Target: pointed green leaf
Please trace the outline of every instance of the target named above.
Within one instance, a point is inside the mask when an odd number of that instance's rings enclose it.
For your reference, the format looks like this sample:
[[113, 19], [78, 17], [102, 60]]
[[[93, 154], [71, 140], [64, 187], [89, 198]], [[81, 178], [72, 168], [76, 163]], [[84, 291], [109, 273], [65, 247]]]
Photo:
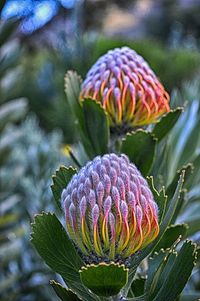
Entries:
[[67, 98], [67, 100], [71, 109], [71, 110], [76, 117], [79, 121], [83, 118], [82, 114], [81, 110], [82, 112], [81, 106], [79, 100], [79, 96], [81, 88], [81, 83], [82, 81], [80, 76], [74, 71], [71, 71], [71, 70], [67, 72], [65, 76], [65, 91]]
[[128, 297], [136, 297], [140, 296], [144, 294], [144, 287], [146, 279], [144, 278], [139, 278], [135, 279], [132, 283], [131, 287], [129, 291]]
[[63, 286], [59, 283], [53, 280], [51, 280], [50, 283], [58, 297], [63, 301], [80, 301], [80, 300], [72, 290], [68, 289], [67, 288]]
[[121, 151], [121, 152], [129, 156], [130, 161], [134, 163], [136, 165], [143, 175], [147, 175], [149, 172], [153, 163], [154, 158], [155, 154], [156, 144], [156, 139], [149, 133], [142, 130], [137, 130], [136, 132], [128, 133], [124, 139], [122, 140]]
[[87, 132], [85, 126], [83, 111], [83, 109], [79, 100], [79, 98], [81, 87], [81, 83], [82, 81], [80, 76], [74, 71], [68, 71], [65, 76], [65, 91], [67, 98], [68, 103], [74, 118], [74, 124], [78, 131], [80, 135], [81, 140], [84, 146], [84, 148], [87, 154], [91, 159], [94, 155], [91, 144], [88, 138]]
[[32, 226], [33, 233], [31, 234], [32, 238], [31, 240], [40, 255], [48, 266], [53, 270], [62, 276], [65, 280], [69, 288], [73, 290], [77, 295], [81, 299], [85, 301], [90, 301], [99, 300], [92, 297], [88, 291], [82, 284], [80, 279], [79, 270], [84, 264], [76, 251], [69, 238], [65, 230], [62, 225], [54, 214], [48, 213], [44, 213], [36, 216], [34, 222]]
[[158, 251], [161, 249], [165, 249], [170, 248], [175, 241], [181, 236], [182, 237], [184, 237], [187, 231], [188, 227], [188, 225], [186, 224], [179, 224], [177, 225], [172, 225], [169, 227], [168, 227], [159, 243], [157, 245], [154, 251]]
[[192, 173], [193, 169], [193, 165], [190, 163], [186, 164], [188, 165], [182, 167], [175, 175], [175, 176], [170, 184], [167, 188], [167, 192], [166, 192], [169, 198], [170, 199], [173, 195], [176, 189], [177, 183], [179, 178], [183, 171], [183, 169], [185, 173], [184, 180], [185, 184]]
[[183, 214], [180, 216], [181, 220], [184, 220], [186, 224], [187, 222], [188, 228], [186, 235], [189, 236], [193, 235], [198, 232], [199, 232], [200, 226], [200, 203], [198, 202], [193, 202], [195, 203], [188, 204], [188, 205], [184, 210]]
[[117, 295], [127, 282], [128, 276], [128, 269], [126, 269], [124, 265], [115, 264], [114, 262], [109, 264], [103, 262], [97, 265], [91, 264], [93, 265], [88, 265], [80, 270], [80, 275], [82, 283], [89, 289], [97, 295], [100, 296], [108, 297], [110, 296]]
[[65, 90], [67, 98], [71, 111], [74, 116], [74, 123], [77, 128], [78, 131], [83, 145], [86, 153], [89, 157], [91, 160], [95, 155], [95, 153], [92, 145], [88, 135], [87, 128], [85, 122], [82, 104], [79, 99], [80, 97], [81, 83], [82, 81], [79, 75], [74, 71], [68, 71], [65, 77]]
[[194, 266], [195, 256], [195, 244], [194, 244], [190, 241], [186, 241], [180, 250], [176, 259], [171, 262], [171, 267], [167, 274], [163, 278], [163, 282], [161, 287], [159, 291], [153, 301], [158, 301], [162, 300], [169, 301], [175, 300], [180, 294], [185, 286], [191, 274], [192, 270]]
[[162, 140], [168, 133], [173, 127], [178, 119], [183, 110], [183, 108], [178, 108], [176, 109], [171, 111], [163, 117], [161, 119], [155, 126], [152, 133], [153, 133], [158, 140], [158, 142]]
[[[186, 205], [187, 195], [187, 190], [183, 189], [180, 193], [180, 198], [179, 203], [178, 203], [175, 211], [173, 215], [173, 217], [171, 221], [171, 224], [175, 224], [178, 217], [179, 215], [180, 217], [181, 212], [184, 207], [185, 203]], [[188, 226], [189, 228], [189, 224], [185, 221], [184, 221]]]
[[165, 193], [165, 187], [163, 186], [160, 192], [157, 191], [154, 185], [153, 177], [151, 176], [146, 178], [148, 179], [147, 180], [154, 197], [154, 199], [158, 205], [159, 211], [159, 222], [161, 223], [163, 219], [165, 213], [167, 201], [167, 195]]
[[168, 256], [169, 256], [169, 250], [165, 251], [164, 250], [160, 250], [159, 253], [155, 253], [149, 260], [149, 264], [147, 276], [147, 279], [145, 283], [145, 291], [148, 296], [147, 300], [152, 300], [153, 294], [155, 293], [159, 279], [165, 264]]
[[192, 161], [190, 160], [194, 160], [196, 151], [198, 149], [200, 138], [200, 118], [198, 115], [198, 119], [195, 125], [186, 142], [183, 148], [182, 147], [182, 152], [179, 160], [179, 164], [178, 166], [180, 167]]
[[107, 153], [108, 151], [109, 128], [108, 118], [104, 110], [99, 103], [91, 99], [85, 99], [82, 103], [83, 108], [84, 120], [86, 130], [95, 155], [101, 155]]
[[57, 170], [56, 171], [56, 175], [53, 175], [52, 177], [53, 183], [51, 186], [52, 192], [55, 200], [59, 208], [61, 209], [61, 205], [60, 200], [63, 189], [66, 188], [67, 185], [70, 181], [73, 176], [77, 171], [75, 168], [71, 167], [59, 166], [61, 167]]
[[192, 189], [191, 188], [191, 187], [199, 184], [200, 180], [200, 155], [198, 155], [194, 160], [193, 162], [192, 160], [192, 164], [193, 168], [192, 171], [188, 176], [187, 182], [186, 183], [186, 188]]
[[185, 292], [182, 296], [181, 294], [179, 301], [199, 301], [200, 299], [200, 292], [194, 291], [190, 291], [186, 293]]
[[[160, 250], [159, 253], [154, 253], [153, 257], [149, 259], [149, 267], [148, 271], [147, 280], [145, 284], [145, 292], [148, 297], [147, 297], [146, 301], [150, 301], [154, 300], [154, 299], [160, 290], [162, 286], [165, 281], [169, 276], [172, 267], [178, 255], [176, 251], [177, 243], [179, 243], [179, 240], [177, 240], [171, 249], [164, 250]], [[163, 254], [166, 256], [162, 257], [162, 255]], [[176, 298], [172, 300], [174, 301], [177, 299]]]

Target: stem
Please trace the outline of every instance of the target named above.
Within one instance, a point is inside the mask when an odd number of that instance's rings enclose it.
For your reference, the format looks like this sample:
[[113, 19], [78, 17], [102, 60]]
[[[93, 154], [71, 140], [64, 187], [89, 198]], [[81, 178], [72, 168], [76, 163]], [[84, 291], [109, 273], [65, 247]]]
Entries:
[[109, 148], [109, 152], [113, 152], [116, 153], [116, 152], [118, 153], [121, 146], [121, 141], [124, 136], [124, 135], [115, 134], [111, 134], [111, 136]]
[[69, 155], [74, 162], [78, 167], [79, 168], [83, 167], [82, 166], [79, 162], [78, 160], [74, 155], [69, 147], [68, 148]]
[[105, 301], [120, 301], [121, 299], [121, 294], [118, 294], [118, 295], [107, 297], [102, 297], [102, 299], [100, 300]]

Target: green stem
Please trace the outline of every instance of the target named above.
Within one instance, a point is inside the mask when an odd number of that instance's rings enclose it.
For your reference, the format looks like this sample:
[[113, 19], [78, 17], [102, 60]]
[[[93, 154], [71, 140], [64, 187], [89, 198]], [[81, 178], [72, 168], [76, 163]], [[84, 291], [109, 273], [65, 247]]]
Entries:
[[115, 296], [106, 297], [102, 297], [102, 299], [100, 300], [105, 301], [120, 301], [121, 299], [121, 294], [119, 294]]

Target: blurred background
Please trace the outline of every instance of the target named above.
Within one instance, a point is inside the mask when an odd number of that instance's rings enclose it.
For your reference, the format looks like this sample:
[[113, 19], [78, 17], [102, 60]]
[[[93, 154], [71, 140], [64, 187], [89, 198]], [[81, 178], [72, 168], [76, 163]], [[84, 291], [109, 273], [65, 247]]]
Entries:
[[[50, 278], [55, 277], [41, 261], [29, 242], [30, 234], [30, 223], [34, 214], [44, 210], [52, 210], [56, 211], [49, 186], [51, 182], [51, 175], [59, 165], [69, 163], [64, 146], [77, 143], [76, 133], [71, 130], [73, 121], [70, 115], [64, 92], [64, 74], [71, 69], [75, 70], [84, 78], [88, 70], [98, 57], [111, 48], [126, 45], [134, 49], [147, 60], [173, 98], [178, 100], [180, 105], [186, 102], [191, 103], [190, 109], [199, 121], [200, 77], [200, 0], [115, 0], [6, 0], [0, 0], [0, 153], [0, 300], [35, 301], [56, 300], [48, 283]], [[200, 290], [199, 271], [197, 270], [193, 278], [193, 288]], [[199, 139], [200, 126], [199, 122], [194, 139]], [[191, 131], [190, 125], [183, 131]], [[192, 122], [188, 116], [188, 126]], [[199, 143], [195, 146], [199, 150]]]

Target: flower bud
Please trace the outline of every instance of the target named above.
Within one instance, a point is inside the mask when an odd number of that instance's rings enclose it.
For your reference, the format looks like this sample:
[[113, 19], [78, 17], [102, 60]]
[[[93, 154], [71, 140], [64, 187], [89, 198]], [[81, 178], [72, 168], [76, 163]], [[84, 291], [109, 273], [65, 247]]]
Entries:
[[160, 82], [149, 66], [142, 57], [138, 55], [135, 51], [127, 47], [112, 49], [106, 54], [99, 58], [95, 64], [91, 68], [87, 74], [86, 78], [82, 85], [80, 96], [80, 99], [89, 98], [93, 99], [102, 104], [103, 108], [108, 114], [111, 126], [127, 128], [144, 125], [155, 122], [161, 115], [169, 111], [169, 96]]
[[114, 260], [125, 259], [132, 255], [139, 250], [143, 248], [156, 238], [159, 232], [158, 217], [158, 209], [146, 180], [142, 176], [134, 164], [129, 162], [128, 157], [124, 155], [108, 154], [101, 157], [97, 157], [80, 170], [71, 180], [61, 196], [63, 207], [65, 214], [67, 230], [68, 234], [82, 253], [94, 259], [94, 255], [100, 260]]

